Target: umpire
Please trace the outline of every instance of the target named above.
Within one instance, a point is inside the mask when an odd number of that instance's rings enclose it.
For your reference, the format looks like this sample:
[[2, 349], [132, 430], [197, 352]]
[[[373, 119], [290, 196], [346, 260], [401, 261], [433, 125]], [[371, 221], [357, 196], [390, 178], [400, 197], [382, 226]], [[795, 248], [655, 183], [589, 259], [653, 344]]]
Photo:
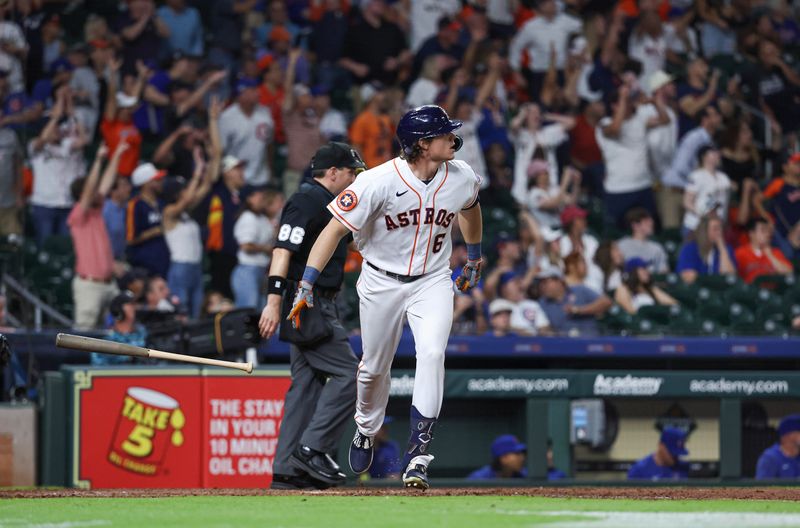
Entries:
[[314, 310], [305, 310], [296, 329], [286, 319], [292, 304], [292, 297], [302, 276], [309, 253], [316, 239], [331, 218], [326, 206], [354, 180], [357, 174], [367, 168], [358, 154], [348, 143], [331, 142], [318, 149], [311, 163], [313, 180], [303, 183], [297, 192], [285, 204], [269, 270], [267, 303], [262, 312], [259, 327], [262, 337], [269, 338], [279, 329], [280, 339], [291, 343], [290, 351], [292, 384], [286, 395], [284, 411], [274, 464], [273, 489], [322, 489], [344, 483], [345, 476], [330, 455], [337, 447], [347, 421], [353, 414], [356, 395], [356, 375], [358, 360], [350, 346], [347, 333], [339, 321], [335, 297], [342, 283], [349, 239], [344, 237], [339, 243], [330, 261], [320, 274], [313, 291]]

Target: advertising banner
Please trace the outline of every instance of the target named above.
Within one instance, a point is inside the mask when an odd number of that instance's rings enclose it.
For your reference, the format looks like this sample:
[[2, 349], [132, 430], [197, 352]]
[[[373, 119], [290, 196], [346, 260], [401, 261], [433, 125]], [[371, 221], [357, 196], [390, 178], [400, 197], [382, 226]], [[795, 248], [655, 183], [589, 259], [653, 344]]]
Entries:
[[286, 371], [258, 371], [250, 376], [205, 369], [129, 369], [79, 369], [73, 372], [73, 443], [72, 485], [95, 488], [136, 487], [182, 488], [211, 487], [269, 487], [272, 475], [272, 466], [283, 409], [283, 398], [291, 382]]
[[[609, 397], [637, 398], [646, 397], [718, 398], [725, 397], [749, 397], [772, 398], [800, 397], [800, 374], [788, 372], [750, 372], [728, 371], [715, 373], [706, 371], [667, 371], [611, 370], [605, 371], [517, 370], [447, 370], [445, 377], [445, 398], [541, 398], [564, 397], [570, 398]], [[392, 371], [390, 395], [394, 397], [410, 397], [413, 391], [414, 371]]]

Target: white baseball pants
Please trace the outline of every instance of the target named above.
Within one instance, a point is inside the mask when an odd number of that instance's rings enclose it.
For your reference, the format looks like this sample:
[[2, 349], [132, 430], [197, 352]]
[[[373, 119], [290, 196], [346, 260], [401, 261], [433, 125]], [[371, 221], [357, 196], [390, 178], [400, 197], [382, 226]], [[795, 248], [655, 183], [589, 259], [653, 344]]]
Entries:
[[357, 376], [357, 396], [355, 420], [361, 434], [374, 437], [382, 426], [391, 384], [390, 368], [407, 319], [414, 337], [416, 352], [416, 367], [412, 403], [424, 417], [438, 418], [443, 396], [445, 351], [452, 325], [454, 296], [450, 270], [446, 268], [410, 283], [404, 283], [389, 277], [374, 269], [364, 262], [357, 286], [360, 302], [360, 316], [363, 353]]

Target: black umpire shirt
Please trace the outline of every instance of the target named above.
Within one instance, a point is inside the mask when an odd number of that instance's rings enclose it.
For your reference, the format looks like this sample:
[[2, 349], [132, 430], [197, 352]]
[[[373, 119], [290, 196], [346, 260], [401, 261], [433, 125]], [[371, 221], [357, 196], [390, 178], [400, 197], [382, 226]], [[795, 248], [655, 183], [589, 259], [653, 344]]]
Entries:
[[[275, 247], [286, 249], [292, 253], [287, 276], [288, 280], [301, 281], [310, 251], [320, 233], [328, 224], [332, 216], [326, 206], [336, 197], [315, 179], [301, 185], [298, 191], [289, 198], [284, 207], [281, 217], [280, 226]], [[321, 272], [314, 286], [325, 289], [339, 289], [343, 281], [345, 261], [347, 257], [347, 247], [352, 237], [351, 233], [340, 241], [327, 265]]]

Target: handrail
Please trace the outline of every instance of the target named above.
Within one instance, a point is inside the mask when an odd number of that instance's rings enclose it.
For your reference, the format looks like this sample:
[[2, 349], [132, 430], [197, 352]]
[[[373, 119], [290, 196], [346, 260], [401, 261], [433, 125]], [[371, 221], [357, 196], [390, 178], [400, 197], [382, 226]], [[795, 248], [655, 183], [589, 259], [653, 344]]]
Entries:
[[35, 330], [41, 330], [41, 313], [45, 314], [59, 324], [68, 327], [73, 327], [73, 321], [56, 310], [47, 304], [41, 299], [32, 293], [19, 282], [8, 274], [4, 274], [0, 280], [4, 285], [12, 290], [26, 301], [34, 306], [35, 310]]

